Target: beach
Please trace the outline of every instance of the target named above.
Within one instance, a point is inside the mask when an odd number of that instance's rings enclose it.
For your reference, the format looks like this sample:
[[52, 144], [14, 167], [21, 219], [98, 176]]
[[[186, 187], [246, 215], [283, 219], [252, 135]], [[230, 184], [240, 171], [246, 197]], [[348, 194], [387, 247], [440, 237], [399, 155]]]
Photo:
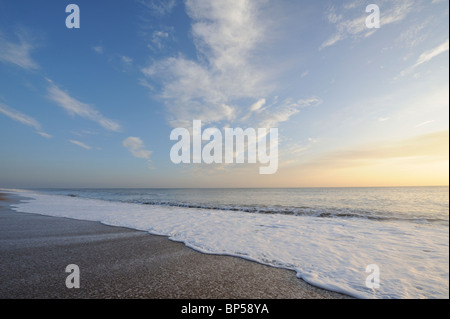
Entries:
[[[107, 299], [112, 298], [191, 299], [327, 299], [350, 298], [344, 295], [315, 287], [297, 278], [294, 271], [272, 267], [235, 257], [200, 253], [179, 242], [174, 242], [163, 236], [152, 235], [146, 232], [120, 227], [108, 226], [97, 222], [16, 212], [10, 209], [10, 205], [19, 202], [21, 197], [8, 193], [0, 193], [0, 298], [10, 298], [14, 299], [31, 298], [57, 299], [70, 298]], [[80, 270], [80, 288], [67, 288], [65, 282], [68, 275], [65, 270], [68, 264], [76, 264]]]

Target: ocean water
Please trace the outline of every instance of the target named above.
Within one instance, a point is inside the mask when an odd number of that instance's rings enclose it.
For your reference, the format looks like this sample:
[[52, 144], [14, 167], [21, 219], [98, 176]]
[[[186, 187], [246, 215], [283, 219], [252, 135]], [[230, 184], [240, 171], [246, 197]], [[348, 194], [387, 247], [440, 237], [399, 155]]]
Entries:
[[[14, 206], [17, 211], [101, 222], [110, 225], [127, 227], [166, 236], [204, 253], [219, 254], [237, 256], [272, 266], [295, 270], [298, 277], [314, 285], [360, 298], [449, 298], [449, 187], [400, 187], [396, 188], [299, 188], [277, 189], [54, 189], [13, 191], [31, 199]], [[368, 265], [376, 265], [378, 272], [366, 271]], [[373, 285], [375, 276], [378, 286]]]

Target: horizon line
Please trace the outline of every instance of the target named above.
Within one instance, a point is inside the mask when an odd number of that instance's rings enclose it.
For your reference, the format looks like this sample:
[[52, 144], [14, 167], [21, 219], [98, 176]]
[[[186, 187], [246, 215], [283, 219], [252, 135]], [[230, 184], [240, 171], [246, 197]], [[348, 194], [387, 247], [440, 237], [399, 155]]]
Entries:
[[28, 190], [51, 189], [78, 189], [82, 190], [93, 189], [303, 189], [309, 189], [316, 188], [314, 189], [327, 188], [343, 188], [341, 189], [350, 188], [406, 188], [429, 187], [449, 187], [450, 185], [413, 185], [403, 186], [400, 185], [396, 186], [304, 186], [270, 187], [41, 187], [19, 188], [6, 188], [0, 187], [0, 191], [15, 191], [20, 190], [24, 191]]

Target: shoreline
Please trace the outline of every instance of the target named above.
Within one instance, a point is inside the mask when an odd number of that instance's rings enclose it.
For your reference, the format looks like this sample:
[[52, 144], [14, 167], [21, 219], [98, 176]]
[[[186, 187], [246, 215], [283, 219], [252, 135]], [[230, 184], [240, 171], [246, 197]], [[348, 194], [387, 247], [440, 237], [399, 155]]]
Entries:
[[[97, 222], [17, 212], [12, 210], [10, 206], [24, 197], [8, 193], [0, 193], [0, 298], [13, 299], [63, 299], [67, 298], [108, 299], [113, 298], [136, 299], [140, 298], [159, 299], [332, 299], [352, 298], [345, 295], [315, 287], [296, 277], [294, 271], [264, 265], [238, 257], [219, 255], [204, 254], [172, 240], [165, 236], [152, 235], [147, 232], [122, 227], [110, 226]], [[68, 275], [64, 270], [68, 264], [77, 264], [80, 270], [80, 289], [68, 289], [65, 284]]]

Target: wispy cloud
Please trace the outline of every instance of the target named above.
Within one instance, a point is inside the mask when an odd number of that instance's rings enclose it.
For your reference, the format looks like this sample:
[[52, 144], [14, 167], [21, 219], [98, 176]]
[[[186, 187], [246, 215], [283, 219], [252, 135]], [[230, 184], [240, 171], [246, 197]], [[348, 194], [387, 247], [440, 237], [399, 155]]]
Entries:
[[2, 103], [0, 103], [0, 112], [14, 120], [33, 128], [37, 130], [41, 130], [41, 126], [38, 122], [38, 121], [33, 118], [18, 111]]
[[46, 138], [51, 138], [52, 136], [51, 135], [44, 132], [42, 132], [42, 128], [39, 122], [35, 119], [12, 108], [7, 105], [0, 103], [0, 113], [1, 113], [14, 120], [24, 125], [34, 128], [38, 134]]
[[17, 40], [16, 42], [8, 41], [4, 35], [0, 31], [0, 61], [13, 64], [18, 66], [24, 69], [29, 70], [38, 69], [39, 65], [31, 58], [31, 52], [35, 49], [36, 45], [30, 40], [28, 35], [24, 31], [20, 31], [15, 33]]
[[163, 49], [168, 41], [168, 40], [172, 38], [173, 28], [174, 27], [164, 27], [166, 28], [161, 28], [158, 30], [153, 31], [150, 37], [151, 38], [148, 47], [154, 51]]
[[131, 65], [133, 63], [133, 59], [129, 57], [125, 56], [121, 56], [121, 61], [127, 65]]
[[446, 41], [437, 47], [422, 54], [421, 55], [418, 60], [414, 67], [416, 67], [424, 63], [429, 61], [435, 57], [449, 50], [449, 39], [446, 40]]
[[255, 103], [250, 107], [250, 111], [252, 112], [259, 111], [266, 103], [266, 99], [262, 98], [264, 99], [261, 99]]
[[144, 144], [142, 140], [138, 137], [127, 137], [122, 143], [122, 145], [130, 151], [130, 152], [134, 157], [147, 160], [150, 168], [151, 166], [151, 161], [150, 157], [152, 152], [151, 151], [146, 149]]
[[133, 62], [134, 62], [133, 58], [124, 55], [120, 55], [119, 57], [120, 61], [120, 64], [123, 72], [126, 72], [131, 70], [133, 66]]
[[429, 120], [424, 122], [423, 122], [417, 125], [416, 124], [416, 128], [418, 128], [432, 123], [436, 121], [434, 120]]
[[427, 19], [427, 20], [419, 24], [413, 24], [406, 29], [406, 30], [402, 32], [396, 41], [400, 45], [410, 49], [415, 47], [419, 44], [423, 42], [430, 35], [426, 32], [424, 32], [425, 29], [430, 22], [431, 19]]
[[69, 140], [69, 142], [73, 144], [81, 147], [85, 149], [90, 150], [91, 148], [91, 147], [87, 145], [82, 142], [74, 140]]
[[53, 137], [53, 136], [47, 133], [41, 131], [37, 131], [39, 132], [35, 132], [40, 135], [41, 135], [41, 136], [49, 139]]
[[260, 108], [258, 109], [259, 113], [254, 115], [257, 120], [258, 127], [268, 128], [272, 127], [278, 127], [280, 123], [288, 121], [292, 116], [300, 112], [304, 108], [311, 106], [316, 106], [322, 103], [321, 99], [317, 97], [312, 97], [310, 98], [297, 100], [287, 99], [279, 103], [273, 105], [262, 110]]
[[138, 2], [147, 8], [153, 15], [160, 16], [165, 15], [171, 12], [177, 4], [177, 0], [138, 0]]
[[448, 39], [438, 46], [421, 54], [415, 64], [402, 71], [395, 79], [405, 76], [409, 74], [414, 71], [417, 67], [429, 61], [443, 53], [449, 51], [449, 39]]
[[74, 116], [76, 115], [89, 120], [96, 122], [104, 128], [108, 130], [118, 132], [121, 130], [121, 126], [116, 122], [103, 116], [100, 112], [90, 105], [83, 103], [72, 97], [66, 92], [62, 90], [58, 87], [50, 80], [49, 81], [50, 84], [47, 90], [49, 99], [53, 101], [59, 106], [66, 110], [70, 115]]
[[[366, 26], [366, 20], [367, 16], [365, 12], [365, 7], [366, 5], [364, 1], [354, 1], [343, 5], [339, 13], [337, 11], [336, 7], [331, 7], [326, 14], [329, 22], [335, 25], [337, 31], [325, 41], [322, 44], [319, 49], [321, 50], [325, 48], [333, 45], [347, 38], [353, 38], [368, 37], [372, 35], [376, 32], [376, 29], [368, 29]], [[389, 8], [384, 10], [381, 19], [381, 27], [404, 20], [411, 11], [413, 7], [413, 2], [410, 0], [400, 0], [396, 1], [380, 1], [384, 6]]]
[[[162, 93], [159, 95], [165, 102], [170, 115], [170, 122], [172, 126], [183, 126], [194, 119], [198, 119], [206, 123], [216, 122], [224, 120], [232, 120], [235, 115], [235, 107], [228, 105], [229, 100], [225, 91], [229, 89], [229, 84], [224, 81], [219, 80], [220, 75], [215, 75], [206, 68], [196, 62], [181, 58], [169, 58], [163, 61], [158, 62], [143, 70], [144, 74], [149, 77], [156, 76], [161, 78], [164, 84]], [[221, 88], [217, 87], [219, 81], [225, 85]]]
[[95, 52], [99, 54], [103, 54], [104, 51], [103, 46], [99, 45], [97, 46], [95, 46], [92, 48]]

